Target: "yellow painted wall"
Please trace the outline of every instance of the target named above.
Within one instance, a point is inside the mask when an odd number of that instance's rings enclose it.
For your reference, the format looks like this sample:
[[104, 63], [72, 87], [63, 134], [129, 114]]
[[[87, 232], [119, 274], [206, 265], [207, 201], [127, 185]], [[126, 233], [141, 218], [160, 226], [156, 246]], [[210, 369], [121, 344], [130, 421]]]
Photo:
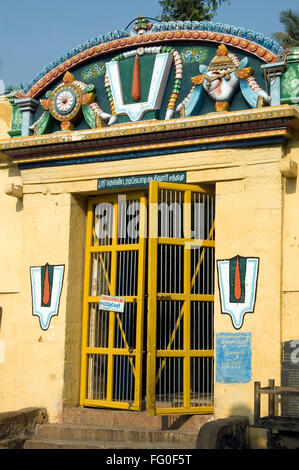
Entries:
[[[14, 292], [18, 292], [19, 288], [19, 272], [20, 248], [20, 244], [22, 228], [21, 214], [22, 208], [22, 201], [11, 197], [7, 196], [6, 192], [6, 188], [13, 184], [17, 185], [21, 183], [20, 173], [18, 169], [11, 165], [7, 157], [2, 154], [0, 161], [0, 196], [1, 218], [0, 243], [0, 257], [1, 265], [5, 267], [5, 274], [0, 285], [0, 294]], [[7, 131], [10, 127], [11, 113], [11, 106], [6, 98], [0, 96], [0, 139], [8, 139]], [[11, 262], [12, 254], [13, 253], [14, 263]]]
[[[174, 171], [187, 171], [187, 182], [192, 183], [209, 183], [215, 185], [216, 197], [216, 259], [227, 259], [237, 255], [259, 257], [260, 262], [255, 313], [246, 314], [241, 332], [252, 332], [252, 381], [247, 384], [215, 384], [215, 418], [246, 414], [252, 422], [253, 410], [253, 383], [256, 379], [266, 385], [269, 378], [273, 378], [280, 384], [280, 350], [282, 341], [299, 338], [299, 318], [296, 314], [299, 296], [299, 272], [297, 265], [299, 242], [299, 223], [298, 212], [299, 192], [296, 179], [285, 179], [280, 172], [280, 161], [287, 156], [299, 163], [298, 145], [293, 142], [285, 152], [280, 145], [261, 147], [207, 151], [144, 158], [130, 160], [24, 170], [20, 174], [17, 169], [4, 162], [0, 169], [0, 206], [4, 229], [0, 234], [0, 252], [1, 266], [6, 266], [6, 270], [0, 269], [0, 305], [3, 310], [0, 331], [0, 384], [0, 412], [30, 406], [46, 406], [52, 421], [60, 421], [63, 406], [76, 406], [79, 402], [82, 297], [83, 277], [86, 204], [88, 195], [96, 194], [97, 178], [109, 176]], [[53, 317], [47, 331], [41, 331], [38, 318], [32, 315], [29, 266], [40, 266], [46, 263], [66, 265], [58, 317]], [[218, 286], [216, 282], [215, 291], [215, 332], [235, 332], [229, 315], [221, 314]], [[7, 180], [23, 184], [24, 196], [22, 202], [5, 194], [4, 187]], [[251, 447], [264, 446], [264, 433], [251, 432]]]
[[[216, 184], [216, 259], [227, 259], [237, 255], [259, 257], [259, 270], [256, 301], [254, 313], [245, 314], [243, 325], [239, 332], [251, 332], [252, 362], [252, 381], [244, 384], [225, 384], [215, 383], [215, 419], [233, 415], [246, 415], [253, 423], [253, 381], [261, 381], [264, 386], [268, 384], [268, 379], [273, 378], [280, 384], [280, 348], [281, 326], [280, 318], [281, 254], [282, 210], [281, 176], [278, 164], [274, 163], [270, 165], [257, 165], [251, 169], [249, 176], [243, 180], [233, 182], [227, 181]], [[216, 286], [215, 319], [215, 332], [237, 332], [233, 326], [229, 314], [221, 314], [219, 292]], [[279, 155], [280, 149], [275, 149]]]
[[[285, 179], [283, 189], [284, 195], [283, 240], [283, 262], [282, 307], [282, 342], [299, 339], [299, 317], [298, 313], [299, 297], [299, 279], [298, 272], [299, 250], [299, 219], [298, 215], [299, 201], [299, 197], [298, 178]], [[286, 156], [299, 165], [299, 132], [296, 133], [297, 140], [288, 145], [286, 149]]]
[[[57, 421], [61, 419], [62, 406], [77, 406], [79, 397], [80, 363], [81, 308], [82, 300], [85, 226], [85, 199], [73, 197], [69, 194], [50, 194], [45, 187], [42, 193], [36, 194], [27, 193], [22, 200], [6, 194], [7, 187], [13, 183], [19, 185], [23, 183], [19, 170], [2, 153], [0, 167], [0, 209], [1, 219], [0, 242], [0, 306], [1, 310], [0, 325], [0, 412], [33, 406], [46, 406], [51, 420]], [[30, 266], [39, 266], [47, 262], [54, 264], [65, 264], [64, 286], [60, 302], [59, 317], [53, 317], [48, 330], [44, 331], [40, 328], [38, 316], [32, 316], [32, 308], [30, 274]], [[10, 127], [11, 115], [11, 106], [6, 98], [0, 98], [0, 139], [8, 139], [7, 131]], [[67, 290], [68, 268], [71, 272], [71, 282]]]
[[[13, 372], [15, 385], [13, 389], [14, 397], [6, 393], [1, 404], [1, 410], [14, 409], [30, 406], [43, 406], [45, 402], [51, 417], [55, 419], [61, 412], [64, 368], [65, 290], [63, 290], [61, 299], [59, 317], [53, 317], [49, 329], [45, 332], [40, 328], [38, 316], [32, 316], [32, 307], [30, 277], [30, 266], [39, 266], [46, 263], [66, 265], [65, 279], [67, 280], [70, 195], [53, 196], [49, 195], [26, 195], [23, 200], [22, 218], [23, 228], [23, 235], [21, 242], [20, 291], [18, 295], [16, 308], [12, 312], [3, 311], [3, 325], [8, 324], [5, 340], [9, 346], [13, 341], [15, 353], [12, 363], [6, 360], [4, 365], [0, 370], [0, 380], [2, 384]], [[11, 326], [12, 322], [14, 333], [11, 337]]]
[[[3, 310], [0, 336], [5, 346], [5, 355], [0, 363], [0, 383], [6, 385], [1, 387], [0, 412], [34, 406], [46, 406], [51, 420], [56, 421], [61, 420], [62, 406], [78, 406], [79, 394], [81, 335], [81, 316], [83, 276], [85, 223], [85, 201], [68, 194], [28, 194], [24, 196], [22, 211], [23, 236], [19, 240], [21, 248], [21, 258], [18, 294], [0, 295], [1, 306]], [[49, 328], [45, 331], [41, 329], [38, 316], [32, 316], [32, 306], [30, 276], [30, 267], [43, 265], [48, 262], [50, 264], [65, 264], [64, 281], [60, 303], [59, 314], [52, 317]], [[0, 271], [0, 285], [5, 278], [5, 270]], [[13, 247], [11, 247], [10, 259], [13, 259]]]
[[[18, 349], [20, 349], [18, 343], [19, 339], [15, 332], [18, 330], [17, 321], [20, 315], [20, 305], [19, 301], [20, 283], [20, 265], [22, 234], [22, 201], [8, 196], [5, 192], [7, 186], [13, 183], [20, 184], [20, 173], [17, 168], [13, 167], [5, 156], [1, 154], [0, 168], [0, 267], [0, 347], [0, 411], [15, 410], [17, 393], [16, 384], [16, 370]], [[0, 97], [0, 139], [8, 139], [7, 131], [10, 127], [11, 113], [11, 107], [8, 101], [5, 97]]]
[[11, 106], [9, 102], [5, 96], [0, 96], [0, 139], [6, 139], [8, 138], [7, 129], [8, 131], [11, 127], [12, 110]]

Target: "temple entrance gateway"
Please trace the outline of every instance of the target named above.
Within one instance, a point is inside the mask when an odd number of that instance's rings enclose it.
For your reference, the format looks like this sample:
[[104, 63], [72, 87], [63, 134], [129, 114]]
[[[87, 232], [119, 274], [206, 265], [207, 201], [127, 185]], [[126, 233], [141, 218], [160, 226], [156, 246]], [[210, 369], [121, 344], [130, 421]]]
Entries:
[[213, 362], [214, 250], [215, 244], [214, 195], [196, 185], [164, 183], [151, 181], [148, 191], [129, 191], [124, 194], [107, 194], [89, 199], [88, 207], [83, 320], [81, 395], [81, 405], [136, 410], [143, 409], [144, 403], [149, 414], [192, 414], [213, 412]]

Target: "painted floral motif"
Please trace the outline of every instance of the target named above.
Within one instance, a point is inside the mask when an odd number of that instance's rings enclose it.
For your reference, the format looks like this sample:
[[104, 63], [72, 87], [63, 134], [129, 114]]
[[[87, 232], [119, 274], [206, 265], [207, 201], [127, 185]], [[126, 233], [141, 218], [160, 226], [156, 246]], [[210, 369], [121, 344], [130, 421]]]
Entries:
[[208, 53], [206, 48], [194, 47], [190, 47], [185, 49], [181, 52], [182, 61], [185, 63], [203, 62], [206, 58]]
[[60, 113], [62, 114], [69, 113], [73, 108], [75, 104], [75, 97], [71, 90], [62, 90], [57, 96], [55, 102], [55, 106]]
[[299, 102], [298, 92], [299, 86], [299, 69], [297, 64], [297, 73], [295, 67], [289, 66], [289, 67], [283, 76], [282, 83], [282, 95], [284, 98], [288, 98], [291, 102], [291, 103], [295, 104]]
[[87, 82], [97, 77], [104, 75], [105, 71], [105, 64], [102, 62], [98, 62], [96, 63], [83, 69], [82, 74], [81, 72], [81, 77], [83, 81]]
[[22, 114], [19, 108], [17, 108], [15, 113], [14, 116], [13, 124], [13, 128], [17, 128], [15, 129], [21, 128], [22, 122]]

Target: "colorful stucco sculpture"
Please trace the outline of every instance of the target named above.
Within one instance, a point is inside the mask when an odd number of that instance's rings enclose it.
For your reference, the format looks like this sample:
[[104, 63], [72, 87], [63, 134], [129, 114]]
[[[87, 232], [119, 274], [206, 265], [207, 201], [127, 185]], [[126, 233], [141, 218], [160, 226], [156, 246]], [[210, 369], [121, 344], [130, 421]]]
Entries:
[[251, 108], [261, 107], [265, 103], [270, 104], [270, 96], [259, 86], [254, 78], [254, 71], [252, 67], [248, 67], [248, 58], [246, 57], [240, 61], [236, 55], [229, 52], [225, 45], [221, 44], [217, 50], [216, 56], [213, 58], [208, 67], [205, 65], [199, 65], [200, 74], [191, 78], [193, 86], [188, 96], [178, 105], [177, 110], [183, 115], [188, 116], [193, 115], [195, 109], [199, 112], [206, 94], [209, 98], [215, 102], [216, 111], [228, 111], [230, 104], [240, 85], [242, 94]]
[[[40, 135], [63, 131], [94, 129], [129, 122], [167, 120], [178, 118], [231, 110], [251, 109], [280, 104], [281, 77], [286, 68], [285, 54], [281, 47], [272, 40], [250, 30], [220, 23], [188, 21], [154, 22], [140, 15], [131, 30], [125, 29], [97, 37], [80, 45], [50, 64], [23, 89], [11, 94], [10, 99], [13, 107], [12, 128], [9, 132], [12, 136]], [[283, 81], [283, 91], [289, 82]]]

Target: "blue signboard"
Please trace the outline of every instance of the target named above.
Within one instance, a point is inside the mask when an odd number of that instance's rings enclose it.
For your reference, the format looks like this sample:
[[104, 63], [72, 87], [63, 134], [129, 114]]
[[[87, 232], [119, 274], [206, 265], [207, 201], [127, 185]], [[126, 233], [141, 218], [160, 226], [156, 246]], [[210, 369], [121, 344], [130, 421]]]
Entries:
[[98, 190], [117, 189], [132, 187], [141, 187], [148, 186], [150, 181], [166, 182], [173, 183], [186, 183], [186, 172], [171, 172], [169, 173], [164, 173], [150, 174], [130, 176], [116, 177], [110, 178], [98, 179]]
[[250, 382], [252, 377], [251, 364], [251, 333], [216, 333], [216, 383], [232, 384], [236, 383], [241, 384]]

